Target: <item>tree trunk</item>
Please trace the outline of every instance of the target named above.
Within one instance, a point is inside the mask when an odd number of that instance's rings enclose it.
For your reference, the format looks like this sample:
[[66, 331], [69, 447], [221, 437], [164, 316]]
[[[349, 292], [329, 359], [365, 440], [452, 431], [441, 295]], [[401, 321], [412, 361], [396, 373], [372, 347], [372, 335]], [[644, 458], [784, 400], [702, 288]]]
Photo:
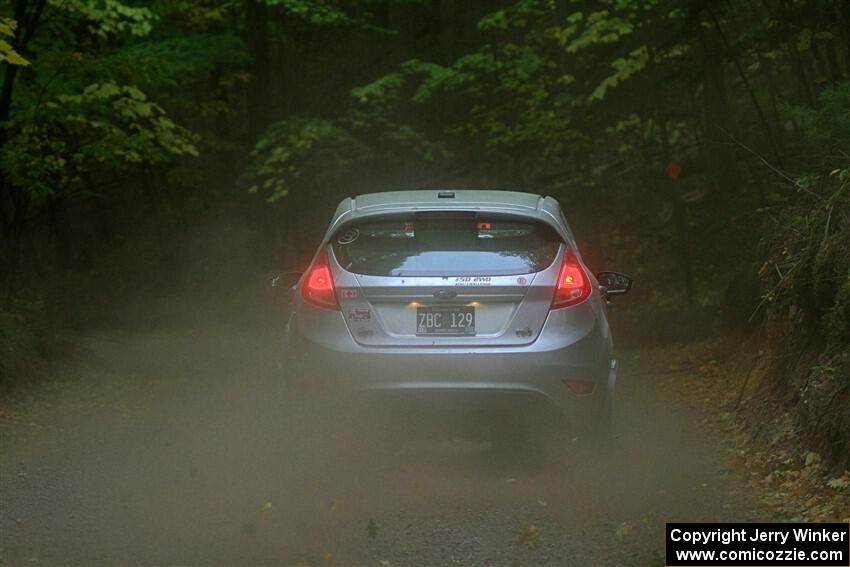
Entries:
[[705, 131], [705, 149], [706, 164], [714, 186], [713, 197], [721, 201], [727, 201], [729, 195], [735, 192], [738, 186], [738, 178], [735, 166], [736, 161], [729, 137], [729, 133], [735, 134], [732, 124], [732, 115], [728, 100], [722, 51], [713, 39], [703, 35], [703, 44], [705, 52], [703, 70], [703, 96]]
[[[18, 277], [20, 258], [20, 239], [30, 199], [10, 186], [4, 172], [0, 168], [0, 234], [5, 239], [6, 257], [2, 259], [5, 264], [6, 278], [0, 284], [5, 286], [6, 304], [10, 302]], [[24, 53], [38, 26], [46, 4], [47, 0], [35, 0], [31, 5], [29, 0], [15, 0], [13, 15], [18, 24], [12, 42], [12, 48], [19, 53]], [[11, 113], [14, 85], [17, 76], [18, 66], [5, 63], [3, 85], [0, 89], [0, 123], [7, 124], [12, 117]], [[9, 141], [9, 129], [5, 126], [0, 128], [0, 155]]]
[[810, 106], [814, 106], [814, 96], [804, 63], [795, 45], [789, 42], [786, 47], [793, 68], [797, 79], [801, 97], [804, 102]]
[[850, 76], [850, 3], [845, 0], [835, 0], [836, 4], [836, 10], [840, 29], [843, 36], [844, 48], [845, 52], [844, 59], [845, 66], [844, 71], [846, 76]]
[[721, 42], [723, 49], [734, 65], [743, 84], [747, 92], [763, 130], [764, 136], [773, 158], [777, 164], [781, 165], [782, 160], [774, 140], [772, 130], [753, 89], [736, 53], [733, 51], [731, 46], [724, 33], [719, 20], [709, 6], [708, 11]]
[[[693, 302], [695, 295], [695, 284], [689, 246], [686, 212], [680, 196], [674, 186], [676, 180], [662, 181], [668, 187], [666, 191], [669, 195], [672, 203], [678, 249], [682, 271], [682, 280], [685, 288], [686, 298], [689, 303]], [[662, 161], [666, 166], [672, 159], [669, 142], [669, 136], [665, 117], [659, 117], [660, 138], [662, 151]]]
[[[10, 192], [4, 172], [0, 168], [0, 232], [8, 238], [11, 234], [13, 219], [15, 214], [13, 197]], [[17, 75], [18, 66], [7, 62], [4, 66], [4, 78], [0, 92], [0, 123], [7, 124], [11, 117], [11, 106], [14, 83]], [[16, 0], [14, 7], [14, 17], [18, 24], [12, 42], [12, 49], [20, 49], [24, 31], [23, 27], [29, 0]], [[8, 142], [9, 136], [8, 127], [0, 127], [0, 153]]]
[[269, 117], [270, 89], [270, 62], [268, 20], [268, 8], [266, 4], [258, 0], [244, 0], [245, 18], [245, 39], [251, 62], [249, 67], [252, 78], [247, 95], [248, 132], [252, 142], [256, 140], [265, 128]]

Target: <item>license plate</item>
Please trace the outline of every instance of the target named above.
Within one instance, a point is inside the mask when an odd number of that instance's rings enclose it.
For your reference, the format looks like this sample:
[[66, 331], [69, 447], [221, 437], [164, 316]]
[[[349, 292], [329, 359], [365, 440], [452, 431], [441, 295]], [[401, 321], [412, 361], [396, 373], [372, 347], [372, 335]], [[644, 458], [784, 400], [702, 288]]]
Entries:
[[464, 306], [426, 306], [417, 308], [417, 335], [462, 335], [466, 336], [475, 334], [475, 308]]

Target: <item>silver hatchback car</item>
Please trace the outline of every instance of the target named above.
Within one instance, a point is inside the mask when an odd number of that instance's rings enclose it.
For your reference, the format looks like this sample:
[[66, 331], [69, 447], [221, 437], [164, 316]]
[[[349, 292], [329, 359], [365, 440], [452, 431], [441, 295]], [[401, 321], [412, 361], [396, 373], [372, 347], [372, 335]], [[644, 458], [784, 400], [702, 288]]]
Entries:
[[360, 195], [341, 201], [309, 268], [296, 284], [286, 334], [290, 356], [301, 360], [309, 370], [303, 378], [314, 391], [342, 393], [347, 400], [364, 397], [381, 401], [439, 399], [439, 405], [465, 408], [498, 405], [518, 412], [549, 413], [585, 430], [603, 429], [610, 418], [618, 368], [606, 315], [607, 297], [629, 291], [631, 277], [613, 271], [592, 275], [582, 260], [573, 235], [555, 198], [527, 193], [489, 190], [417, 190]]

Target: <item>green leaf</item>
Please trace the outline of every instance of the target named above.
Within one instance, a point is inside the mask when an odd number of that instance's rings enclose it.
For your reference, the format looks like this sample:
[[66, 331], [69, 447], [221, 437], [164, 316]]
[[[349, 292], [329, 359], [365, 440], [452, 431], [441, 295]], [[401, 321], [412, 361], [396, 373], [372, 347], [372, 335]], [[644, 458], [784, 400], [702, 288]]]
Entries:
[[811, 49], [812, 39], [812, 30], [808, 28], [804, 28], [799, 34], [797, 38], [797, 42], [796, 46], [798, 51], [801, 52]]
[[[0, 63], [4, 62], [12, 65], [25, 66], [31, 64], [27, 60], [18, 53], [9, 42], [0, 37]], [[17, 22], [10, 18], [0, 17], [0, 36], [4, 36], [8, 38], [14, 38], [17, 27]]]

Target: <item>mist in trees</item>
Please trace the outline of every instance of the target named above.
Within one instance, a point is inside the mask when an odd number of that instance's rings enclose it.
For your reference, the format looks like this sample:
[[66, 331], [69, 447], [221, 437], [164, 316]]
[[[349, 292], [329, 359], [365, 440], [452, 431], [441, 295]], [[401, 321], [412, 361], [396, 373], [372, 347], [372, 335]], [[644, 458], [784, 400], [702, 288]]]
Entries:
[[38, 321], [62, 319], [82, 307], [100, 310], [111, 301], [148, 292], [211, 287], [229, 268], [191, 240], [192, 227], [204, 226], [217, 235], [203, 246], [221, 246], [237, 224], [255, 232], [246, 244], [263, 269], [301, 269], [337, 200], [355, 193], [422, 187], [514, 188], [556, 196], [565, 207], [594, 269], [617, 268], [633, 272], [639, 281], [629, 313], [617, 313], [622, 330], [653, 339], [704, 334], [753, 324], [794, 307], [822, 340], [841, 351], [850, 340], [847, 170], [850, 133], [850, 5], [841, 0], [767, 0], [760, 2], [581, 0], [452, 1], [448, 0], [192, 0], [137, 2], [113, 0], [14, 0], [3, 7], [0, 31], [3, 74], [0, 95], [0, 258], [5, 336], [21, 337]]

